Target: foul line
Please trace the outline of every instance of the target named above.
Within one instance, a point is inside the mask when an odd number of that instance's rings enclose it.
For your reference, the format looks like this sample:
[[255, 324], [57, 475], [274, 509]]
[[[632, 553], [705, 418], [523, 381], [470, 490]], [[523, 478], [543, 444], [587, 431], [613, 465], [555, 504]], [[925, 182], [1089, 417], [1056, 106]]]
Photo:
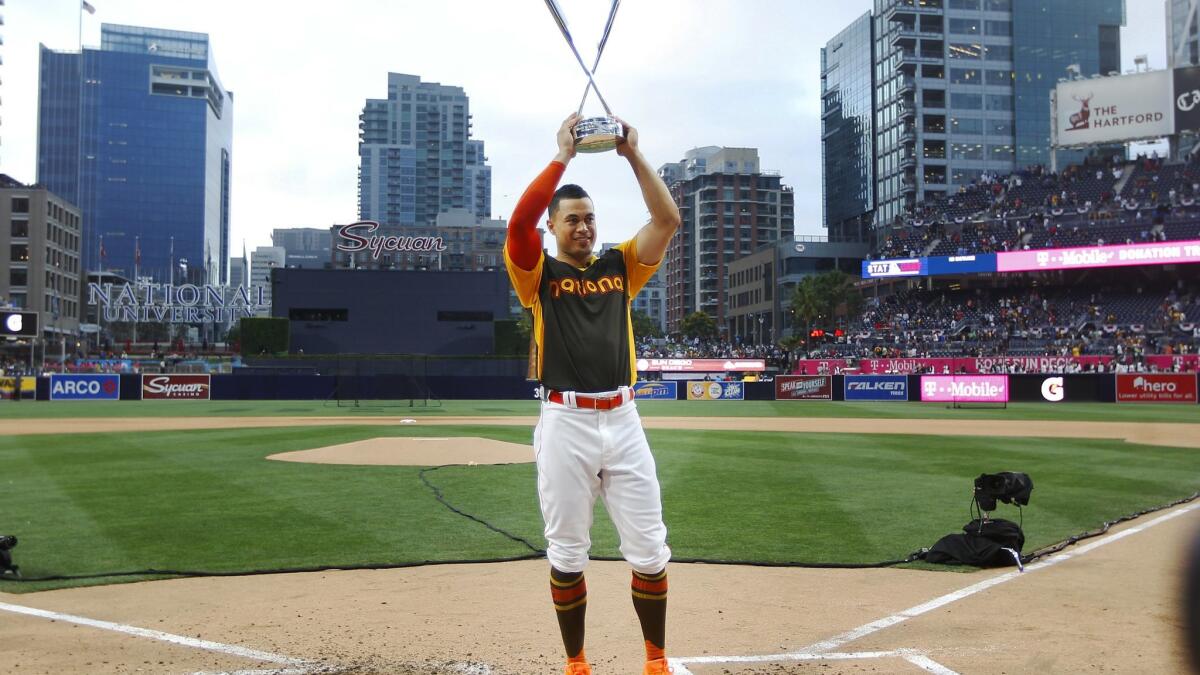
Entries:
[[[755, 663], [781, 661], [808, 660], [815, 658], [848, 658], [843, 654], [831, 654], [832, 650], [884, 629], [898, 624], [1032, 572], [1055, 565], [1145, 530], [1200, 508], [1200, 504], [1192, 504], [1139, 525], [1131, 527], [1065, 553], [1060, 553], [1046, 560], [1027, 565], [1024, 572], [1015, 571], [1002, 574], [877, 620], [808, 646], [794, 652], [751, 656], [705, 656], [672, 658], [671, 662], [682, 675], [690, 673], [683, 664]], [[953, 673], [916, 652], [897, 652], [862, 652], [858, 658], [880, 658], [884, 656], [900, 656], [925, 669], [937, 673]], [[916, 663], [923, 660], [928, 664]]]
[[187, 647], [212, 651], [234, 656], [290, 666], [306, 666], [308, 661], [269, 652], [188, 637], [122, 624], [5, 603], [0, 603], [0, 610], [54, 620], [67, 622], [170, 643]]

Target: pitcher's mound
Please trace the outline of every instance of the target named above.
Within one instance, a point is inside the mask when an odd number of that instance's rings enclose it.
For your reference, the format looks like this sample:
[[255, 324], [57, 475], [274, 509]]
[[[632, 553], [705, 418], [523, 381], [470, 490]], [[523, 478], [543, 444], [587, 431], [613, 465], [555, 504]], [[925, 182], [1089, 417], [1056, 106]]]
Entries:
[[434, 466], [452, 464], [493, 464], [534, 462], [534, 452], [531, 446], [477, 437], [381, 437], [366, 440], [306, 450], [274, 454], [266, 458], [271, 460], [328, 464]]

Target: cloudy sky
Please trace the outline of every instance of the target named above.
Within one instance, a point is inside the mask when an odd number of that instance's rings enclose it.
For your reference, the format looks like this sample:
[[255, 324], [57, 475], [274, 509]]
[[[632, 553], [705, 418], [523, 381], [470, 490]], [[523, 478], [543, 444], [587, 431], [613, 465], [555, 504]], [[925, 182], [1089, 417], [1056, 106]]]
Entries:
[[[322, 227], [356, 220], [357, 120], [366, 98], [385, 98], [388, 71], [417, 74], [424, 80], [463, 87], [470, 99], [474, 138], [484, 140], [493, 174], [493, 215], [506, 218], [526, 184], [554, 154], [557, 124], [577, 105], [586, 81], [541, 0], [342, 0], [334, 4], [274, 0], [90, 0], [98, 12], [83, 18], [83, 44], [99, 46], [101, 21], [208, 33], [222, 83], [235, 95], [234, 120], [231, 251], [269, 244], [270, 230], [283, 227]], [[821, 234], [820, 96], [819, 48], [849, 22], [872, 7], [870, 0], [624, 0], [595, 79], [615, 112], [640, 129], [643, 151], [654, 166], [680, 159], [689, 148], [708, 145], [757, 147], [763, 168], [778, 170], [795, 189], [797, 233]], [[28, 183], [35, 179], [38, 43], [60, 50], [78, 49], [78, 0], [9, 0], [2, 9], [0, 170]], [[613, 153], [577, 157], [565, 179], [584, 185], [596, 200], [602, 242], [630, 237], [645, 219], [645, 209], [627, 164]], [[1166, 67], [1163, 0], [1127, 0], [1128, 26], [1122, 33], [1122, 50], [1127, 70], [1136, 54], [1148, 54], [1152, 69]], [[607, 13], [607, 0], [559, 0], [585, 60], [590, 61]], [[584, 113], [602, 112], [593, 96]]]

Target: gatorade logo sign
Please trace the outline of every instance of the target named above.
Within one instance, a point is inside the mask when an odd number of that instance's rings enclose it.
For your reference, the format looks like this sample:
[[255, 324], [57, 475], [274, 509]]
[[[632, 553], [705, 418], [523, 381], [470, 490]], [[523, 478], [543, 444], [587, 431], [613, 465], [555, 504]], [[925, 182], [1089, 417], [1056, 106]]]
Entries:
[[120, 376], [115, 374], [52, 374], [50, 378], [50, 400], [120, 400]]
[[142, 400], [167, 399], [210, 400], [210, 376], [206, 374], [177, 374], [173, 375], [157, 374], [142, 374]]
[[1060, 377], [1051, 377], [1045, 379], [1041, 386], [1041, 394], [1044, 400], [1051, 402], [1059, 402], [1065, 399], [1064, 378]]
[[1156, 402], [1197, 403], [1197, 376], [1193, 374], [1159, 373], [1161, 374], [1117, 374], [1117, 402]]

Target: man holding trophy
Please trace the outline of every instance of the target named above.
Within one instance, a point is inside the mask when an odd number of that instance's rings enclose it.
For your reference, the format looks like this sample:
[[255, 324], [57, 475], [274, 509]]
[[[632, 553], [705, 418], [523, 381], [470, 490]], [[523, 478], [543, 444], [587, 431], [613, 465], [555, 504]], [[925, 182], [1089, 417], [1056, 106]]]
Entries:
[[[540, 501], [551, 568], [551, 592], [568, 661], [566, 674], [591, 673], [584, 652], [584, 622], [587, 594], [583, 572], [587, 563], [594, 502], [601, 496], [620, 537], [620, 551], [633, 568], [630, 590], [643, 633], [646, 656], [645, 673], [670, 673], [664, 653], [667, 585], [666, 564], [670, 557], [655, 466], [633, 399], [636, 365], [630, 310], [631, 300], [657, 269], [681, 218], [669, 191], [639, 150], [637, 130], [619, 121], [624, 138], [614, 147], [629, 162], [652, 218], [635, 237], [597, 256], [592, 253], [597, 238], [595, 209], [589, 195], [576, 184], [556, 188], [575, 152], [579, 115], [571, 114], [557, 133], [558, 153], [524, 193], [511, 216], [505, 249], [506, 267], [519, 299], [533, 314], [531, 366], [541, 384], [542, 409], [534, 435]], [[558, 244], [554, 258], [541, 248], [536, 223], [548, 206], [547, 226]]]
[[[634, 297], [656, 271], [681, 218], [668, 189], [640, 151], [638, 131], [611, 114], [589, 71], [575, 48], [555, 0], [545, 1], [589, 81], [583, 97], [595, 90], [608, 115], [585, 119], [577, 112], [565, 118], [557, 133], [558, 153], [522, 195], [510, 218], [504, 254], [508, 274], [522, 305], [532, 311], [530, 374], [540, 382], [541, 414], [534, 432], [539, 501], [545, 525], [552, 597], [567, 659], [566, 674], [591, 674], [583, 647], [587, 593], [584, 574], [591, 542], [590, 536], [595, 500], [601, 497], [620, 537], [620, 553], [632, 565], [631, 593], [644, 638], [646, 674], [671, 673], [665, 654], [665, 637], [668, 549], [656, 467], [633, 400], [637, 371], [630, 308]], [[597, 256], [593, 252], [597, 239], [596, 211], [589, 194], [576, 184], [557, 186], [577, 152], [600, 152], [611, 149], [629, 162], [651, 219], [633, 238]], [[558, 246], [555, 257], [543, 250], [536, 224], [548, 208], [547, 226]], [[597, 65], [620, 0], [614, 0], [596, 58]]]

